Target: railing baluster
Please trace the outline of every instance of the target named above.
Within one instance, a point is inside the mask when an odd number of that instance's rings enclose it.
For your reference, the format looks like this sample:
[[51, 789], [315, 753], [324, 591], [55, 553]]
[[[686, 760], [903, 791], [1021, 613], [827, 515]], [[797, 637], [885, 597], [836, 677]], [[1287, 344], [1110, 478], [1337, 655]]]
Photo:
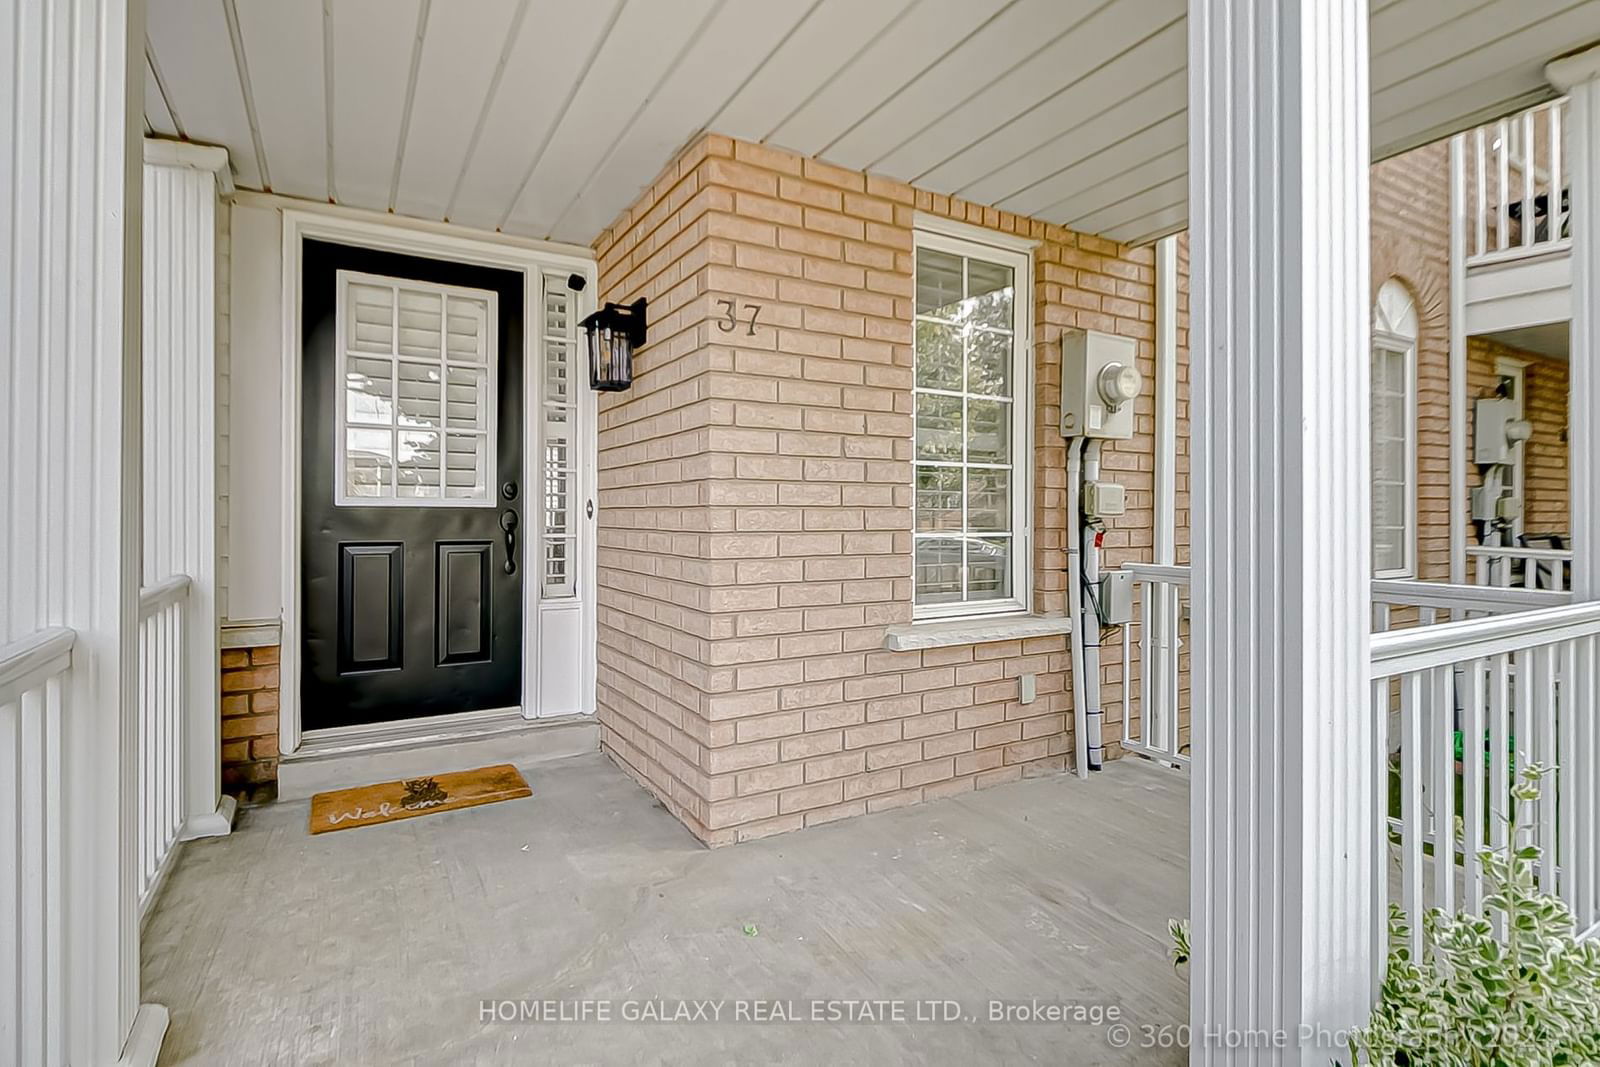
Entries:
[[[1131, 654], [1132, 640], [1131, 635], [1132, 625], [1122, 626], [1121, 651], [1123, 687], [1121, 736], [1124, 747], [1134, 740], [1132, 733], [1132, 713], [1129, 696], [1132, 690], [1130, 682], [1132, 662]], [[1144, 630], [1148, 624], [1147, 619], [1142, 615], [1139, 621], [1142, 643]], [[1145, 668], [1141, 664], [1141, 676]]]
[[1168, 745], [1169, 751], [1176, 755], [1181, 753], [1181, 711], [1182, 707], [1181, 684], [1182, 628], [1184, 589], [1173, 584], [1168, 591], [1170, 599], [1170, 610], [1168, 631], [1170, 652], [1167, 665], [1167, 685], [1170, 696], [1169, 735]]
[[1474, 155], [1477, 201], [1476, 210], [1474, 214], [1474, 239], [1473, 256], [1481, 255], [1488, 250], [1487, 233], [1488, 198], [1486, 160], [1486, 144], [1485, 127], [1481, 126], [1474, 131], [1475, 150]]
[[1401, 767], [1400, 776], [1401, 804], [1402, 906], [1412, 919], [1411, 948], [1414, 957], [1420, 950], [1420, 917], [1423, 913], [1423, 811], [1422, 782], [1424, 766], [1423, 753], [1423, 720], [1426, 710], [1423, 704], [1423, 680], [1419, 673], [1410, 673], [1401, 678]]
[[1562, 174], [1562, 109], [1566, 107], [1566, 100], [1551, 103], [1549, 110], [1550, 182], [1549, 202], [1547, 210], [1547, 235], [1552, 242], [1563, 238], [1563, 221], [1565, 214], [1562, 202], [1563, 193]]
[[1577, 826], [1583, 810], [1578, 803], [1578, 777], [1580, 764], [1577, 754], [1576, 706], [1579, 702], [1576, 681], [1584, 669], [1580, 661], [1586, 656], [1588, 641], [1562, 641], [1558, 652], [1560, 668], [1556, 686], [1556, 700], [1553, 708], [1557, 733], [1555, 782], [1558, 799], [1555, 867], [1558, 873], [1557, 886], [1560, 894], [1576, 916], [1578, 905], [1578, 882], [1574, 863], [1577, 858]]
[[138, 784], [136, 792], [141, 801], [141, 809], [138, 814], [141, 888], [147, 881], [153, 866], [154, 847], [149, 800], [152, 778], [150, 771], [155, 755], [155, 740], [150, 724], [155, 695], [154, 634], [146, 623], [141, 622], [139, 638], [140, 652], [141, 699], [136, 720], [139, 724], [139, 745], [141, 756], [136, 773]]
[[1454, 784], [1454, 668], [1446, 665], [1431, 672], [1429, 719], [1434, 726], [1431, 774], [1434, 860], [1434, 883], [1433, 905], [1454, 912], [1455, 865]]
[[1372, 801], [1377, 849], [1371, 868], [1370, 884], [1373, 912], [1371, 959], [1375, 984], [1381, 982], [1386, 964], [1388, 944], [1388, 899], [1391, 862], [1389, 794], [1390, 766], [1389, 758], [1390, 678], [1382, 676], [1371, 683], [1371, 719], [1374, 732], [1372, 780]]
[[[1531, 698], [1528, 702], [1530, 713], [1529, 728], [1534, 740], [1533, 759], [1548, 765], [1555, 760], [1555, 720], [1556, 716], [1555, 673], [1555, 649], [1549, 646], [1540, 646], [1534, 650], [1534, 676]], [[1555, 778], [1549, 773], [1539, 783], [1539, 798], [1535, 807], [1535, 840], [1542, 851], [1539, 872], [1539, 886], [1542, 893], [1555, 893], [1558, 858], [1556, 854], [1556, 827]]]
[[1600, 682], [1600, 638], [1588, 637], [1581, 642], [1582, 652], [1577, 683], [1573, 689], [1572, 713], [1578, 732], [1576, 767], [1579, 785], [1576, 810], [1584, 815], [1585, 820], [1576, 829], [1578, 854], [1572, 859], [1577, 875], [1577, 915], [1580, 928], [1587, 929], [1600, 919], [1600, 904], [1596, 901], [1600, 888], [1600, 813], [1600, 749], [1597, 745], [1600, 735], [1594, 718], [1598, 709], [1596, 687]]
[[1497, 132], [1495, 149], [1497, 182], [1496, 196], [1497, 202], [1497, 223], [1496, 246], [1498, 251], [1505, 251], [1509, 245], [1509, 215], [1508, 192], [1509, 188], [1508, 147], [1509, 129], [1507, 121], [1501, 118], [1496, 125]]
[[1521, 115], [1522, 135], [1523, 139], [1521, 165], [1523, 177], [1523, 194], [1521, 212], [1521, 243], [1524, 248], [1532, 247], [1535, 236], [1535, 162], [1534, 115], [1533, 110], [1528, 110]]
[[1498, 851], [1505, 850], [1508, 839], [1511, 731], [1511, 704], [1510, 683], [1512, 660], [1509, 654], [1501, 653], [1490, 660], [1488, 703], [1489, 707], [1488, 812], [1487, 835], [1489, 847]]
[[1480, 854], [1484, 843], [1484, 796], [1485, 662], [1480, 659], [1467, 664], [1464, 675], [1465, 697], [1463, 704], [1461, 777], [1462, 781], [1463, 848], [1463, 909], [1475, 914], [1481, 911], [1483, 895]]
[[[1164, 709], [1157, 707], [1158, 701], [1152, 702], [1150, 676], [1155, 660], [1153, 650], [1157, 642], [1153, 640], [1152, 630], [1159, 624], [1153, 612], [1152, 587], [1147, 583], [1143, 583], [1140, 601], [1140, 687], [1140, 724], [1139, 739], [1146, 743], [1161, 735], [1153, 729]], [[1129, 683], [1125, 674], [1124, 685]]]

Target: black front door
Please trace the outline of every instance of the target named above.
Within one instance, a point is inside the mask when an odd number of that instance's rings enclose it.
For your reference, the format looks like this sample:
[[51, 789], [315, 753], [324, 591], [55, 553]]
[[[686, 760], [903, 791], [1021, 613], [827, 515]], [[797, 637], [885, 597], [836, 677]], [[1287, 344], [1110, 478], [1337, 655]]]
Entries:
[[303, 614], [302, 723], [312, 729], [514, 706], [521, 703], [523, 532], [518, 523], [522, 509], [523, 274], [308, 240], [303, 249], [302, 594]]

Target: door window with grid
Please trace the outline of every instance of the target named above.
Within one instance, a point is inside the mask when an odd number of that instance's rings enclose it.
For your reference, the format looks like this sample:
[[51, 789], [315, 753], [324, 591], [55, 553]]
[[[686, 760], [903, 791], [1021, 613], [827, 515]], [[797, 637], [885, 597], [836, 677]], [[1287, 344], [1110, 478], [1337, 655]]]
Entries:
[[1373, 320], [1371, 392], [1372, 476], [1372, 558], [1374, 575], [1383, 579], [1416, 576], [1416, 467], [1415, 452], [1416, 394], [1415, 371], [1417, 320], [1414, 304], [1402, 284], [1391, 278], [1380, 289]]
[[337, 284], [338, 368], [342, 400], [337, 413], [336, 503], [341, 506], [494, 506], [495, 433], [497, 348], [497, 293], [345, 271], [339, 271]]
[[1028, 590], [1026, 541], [1028, 372], [1024, 347], [1028, 317], [1027, 255], [939, 235], [918, 233], [916, 249], [914, 598], [917, 617], [942, 617], [1025, 610]]

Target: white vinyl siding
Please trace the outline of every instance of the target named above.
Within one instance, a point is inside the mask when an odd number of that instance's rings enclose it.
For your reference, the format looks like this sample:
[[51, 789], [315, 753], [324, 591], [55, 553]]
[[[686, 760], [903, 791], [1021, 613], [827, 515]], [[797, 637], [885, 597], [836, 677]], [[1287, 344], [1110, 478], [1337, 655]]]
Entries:
[[1380, 290], [1373, 321], [1371, 392], [1372, 563], [1375, 576], [1383, 578], [1411, 578], [1417, 576], [1416, 553], [1416, 307], [1401, 284], [1391, 278]]
[[914, 598], [917, 618], [939, 618], [1027, 610], [1029, 589], [1027, 523], [1029, 455], [1027, 432], [1030, 397], [1027, 340], [1030, 309], [1028, 255], [943, 235], [918, 232], [916, 256], [914, 507]]
[[497, 339], [497, 293], [342, 271], [337, 279], [338, 381], [336, 501], [340, 506], [494, 506]]

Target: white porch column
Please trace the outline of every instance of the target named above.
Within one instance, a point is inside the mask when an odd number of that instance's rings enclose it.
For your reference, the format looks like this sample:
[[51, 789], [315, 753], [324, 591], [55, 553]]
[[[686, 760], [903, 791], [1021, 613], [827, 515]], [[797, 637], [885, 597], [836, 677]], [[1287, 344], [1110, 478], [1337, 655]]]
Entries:
[[[0, 314], [7, 338], [0, 346], [0, 422], [9, 427], [9, 449], [0, 451], [0, 644], [49, 626], [70, 627], [77, 635], [63, 694], [59, 741], [62, 768], [56, 840], [65, 905], [51, 931], [22, 930], [42, 957], [60, 951], [64, 964], [51, 989], [23, 989], [24, 1010], [49, 1014], [47, 1060], [86, 1066], [153, 1062], [167, 1021], [164, 1009], [139, 1005], [134, 792], [137, 750], [133, 731], [138, 663], [136, 621], [139, 582], [140, 386], [140, 205], [144, 20], [141, 0], [0, 0], [0, 83], [8, 89], [0, 121]], [[0, 872], [40, 896], [50, 891], [47, 871]]]
[[1570, 96], [1567, 140], [1570, 179], [1571, 287], [1569, 430], [1570, 505], [1573, 548], [1572, 590], [1577, 600], [1600, 599], [1600, 485], [1595, 484], [1595, 474], [1600, 468], [1600, 326], [1600, 205], [1600, 47], [1546, 65], [1547, 80]]
[[[1567, 143], [1570, 188], [1571, 306], [1569, 372], [1569, 454], [1572, 549], [1572, 590], [1575, 600], [1600, 600], [1600, 488], [1595, 479], [1600, 467], [1600, 46], [1546, 65], [1547, 80], [1569, 95]], [[1586, 821], [1581, 820], [1570, 844], [1575, 856], [1564, 861], [1559, 889], [1575, 914], [1579, 931], [1600, 927], [1600, 890], [1591, 874], [1600, 862], [1600, 821], [1591, 813]], [[1577, 684], [1572, 686], [1579, 723], [1592, 723], [1599, 684], [1592, 659], [1581, 657], [1576, 665]], [[1579, 750], [1563, 762], [1580, 770], [1600, 764], [1600, 732], [1589, 726], [1576, 730], [1574, 742]], [[1593, 780], [1579, 793], [1593, 803]]]
[[1365, 681], [1369, 654], [1369, 223], [1368, 16], [1366, 0], [1202, 0], [1189, 3], [1190, 202], [1192, 251], [1193, 614], [1194, 776], [1191, 795], [1192, 1011], [1194, 1062], [1325, 1063], [1345, 1052], [1327, 1036], [1305, 1040], [1301, 1027], [1334, 1030], [1364, 1021], [1370, 1006], [1376, 917], [1369, 896], [1376, 837], [1372, 796], [1374, 740]]
[[185, 617], [184, 731], [181, 748], [184, 777], [183, 839], [227, 834], [231, 828], [234, 800], [220, 794], [220, 737], [218, 623], [216, 366], [219, 196], [233, 192], [227, 153], [223, 148], [153, 139], [145, 140], [143, 347], [144, 354], [143, 583], [148, 586], [180, 574], [191, 578]]

